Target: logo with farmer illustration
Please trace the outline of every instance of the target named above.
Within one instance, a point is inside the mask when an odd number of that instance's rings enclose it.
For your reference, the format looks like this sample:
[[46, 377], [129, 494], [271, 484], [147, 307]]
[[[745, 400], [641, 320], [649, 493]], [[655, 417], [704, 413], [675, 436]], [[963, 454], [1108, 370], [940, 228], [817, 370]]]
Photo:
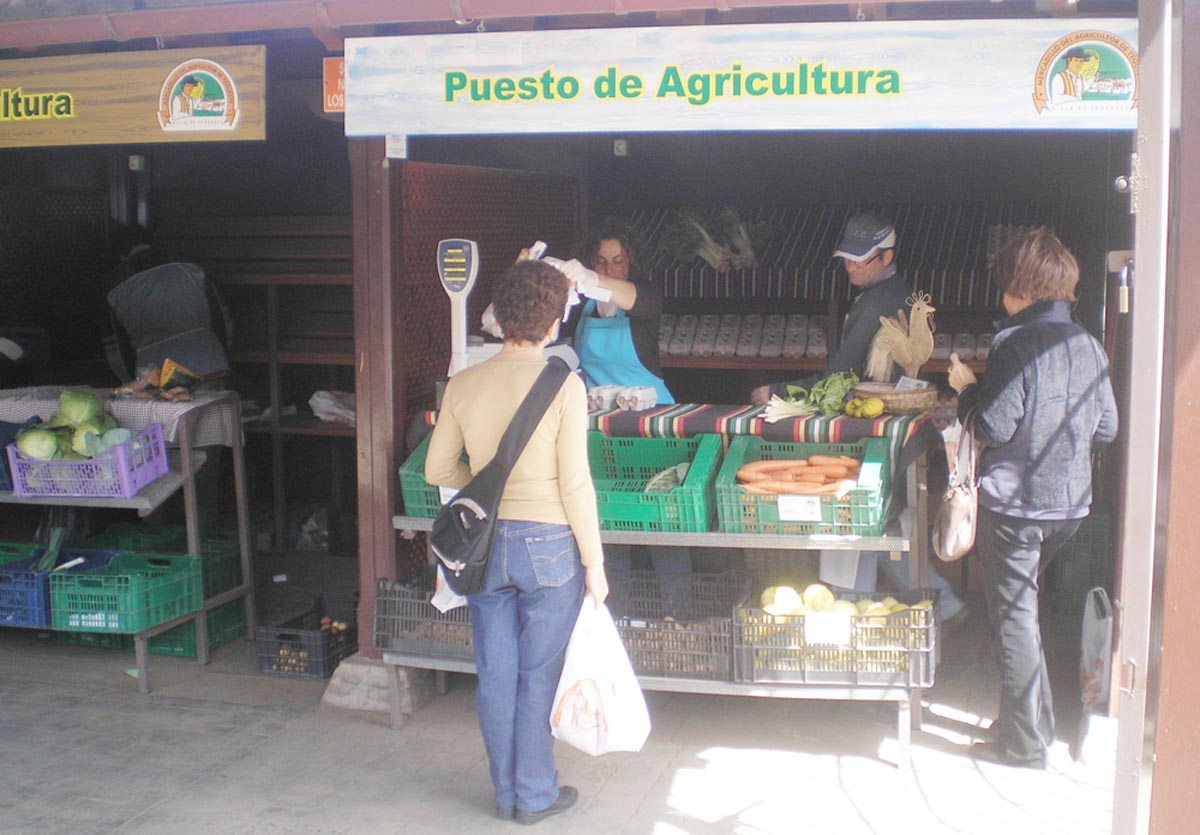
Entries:
[[1035, 73], [1033, 100], [1037, 112], [1050, 111], [1079, 113], [1134, 109], [1137, 104], [1137, 77], [1138, 57], [1134, 48], [1121, 37], [1103, 31], [1093, 30], [1076, 32], [1059, 39], [1044, 53]]
[[212, 61], [197, 59], [180, 64], [168, 75], [161, 89], [158, 110], [158, 119], [163, 131], [229, 131], [236, 127], [239, 114], [237, 91], [231, 76], [219, 65]]

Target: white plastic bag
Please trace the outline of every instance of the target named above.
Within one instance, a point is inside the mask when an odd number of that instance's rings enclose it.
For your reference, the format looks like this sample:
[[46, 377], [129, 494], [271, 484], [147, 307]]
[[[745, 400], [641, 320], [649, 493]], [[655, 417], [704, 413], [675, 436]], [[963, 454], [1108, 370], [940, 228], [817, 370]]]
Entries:
[[1113, 620], [1113, 610], [1106, 591], [1101, 587], [1095, 587], [1089, 591], [1086, 598], [1081, 637], [1081, 661], [1080, 665], [1081, 693], [1085, 713], [1103, 713], [1108, 707], [1110, 686]]
[[650, 718], [643, 694], [609, 611], [605, 605], [596, 605], [591, 597], [586, 596], [568, 645], [564, 666], [551, 713], [551, 727], [553, 736], [593, 756], [615, 751], [639, 751], [650, 733]]
[[315, 416], [323, 421], [352, 427], [356, 426], [355, 397], [353, 393], [337, 391], [321, 391], [314, 392], [308, 403]]

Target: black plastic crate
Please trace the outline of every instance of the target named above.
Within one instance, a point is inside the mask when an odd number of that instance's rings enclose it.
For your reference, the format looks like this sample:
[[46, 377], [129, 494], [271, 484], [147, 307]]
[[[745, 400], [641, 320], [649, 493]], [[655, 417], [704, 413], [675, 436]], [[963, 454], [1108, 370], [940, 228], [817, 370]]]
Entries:
[[379, 650], [415, 653], [437, 658], [474, 661], [473, 636], [468, 607], [464, 606], [442, 613], [430, 603], [434, 593], [431, 583], [418, 579], [405, 583], [383, 579], [376, 583], [374, 647]]
[[[797, 683], [860, 686], [896, 686], [922, 688], [932, 687], [939, 655], [936, 615], [937, 592], [929, 588], [891, 595], [908, 607], [927, 602], [922, 606], [884, 615], [817, 613], [794, 615], [770, 615], [757, 607], [758, 597], [749, 598], [735, 609], [733, 623], [734, 635], [735, 681], [750, 683]], [[846, 592], [838, 597], [854, 601], [882, 598], [880, 594]]]
[[[313, 610], [273, 627], [257, 627], [256, 632], [257, 651], [260, 671], [267, 674], [293, 677], [328, 678], [340, 662], [357, 651], [357, 604], [353, 597], [338, 597], [326, 595], [318, 598]], [[321, 625], [324, 617], [346, 624], [344, 630], [334, 630], [333, 624]]]
[[731, 611], [747, 592], [748, 576], [744, 571], [732, 571], [715, 574], [694, 573], [689, 576], [690, 586], [685, 596], [665, 604], [659, 575], [652, 571], [612, 571], [609, 577], [611, 592], [620, 602], [620, 615], [615, 621], [635, 671], [641, 675], [726, 681], [733, 680]]

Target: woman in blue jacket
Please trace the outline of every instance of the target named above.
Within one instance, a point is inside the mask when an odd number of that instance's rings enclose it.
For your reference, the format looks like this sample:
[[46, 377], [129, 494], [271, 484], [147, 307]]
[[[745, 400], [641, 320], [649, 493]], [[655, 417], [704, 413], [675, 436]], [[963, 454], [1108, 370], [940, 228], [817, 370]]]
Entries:
[[976, 439], [984, 445], [979, 472], [979, 514], [976, 545], [984, 575], [989, 616], [1001, 651], [1002, 688], [994, 741], [975, 745], [973, 756], [1007, 765], [1044, 768], [1055, 735], [1052, 699], [1038, 619], [1038, 583], [1041, 572], [1089, 513], [1091, 501], [1092, 447], [1114, 441], [1119, 422], [1104, 350], [1098, 341], [1070, 318], [1079, 272], [1076, 260], [1051, 231], [1041, 227], [1012, 240], [999, 251], [992, 266], [1009, 317], [1000, 322], [982, 382], [954, 354], [948, 381], [959, 393], [959, 418], [964, 420], [973, 409]]

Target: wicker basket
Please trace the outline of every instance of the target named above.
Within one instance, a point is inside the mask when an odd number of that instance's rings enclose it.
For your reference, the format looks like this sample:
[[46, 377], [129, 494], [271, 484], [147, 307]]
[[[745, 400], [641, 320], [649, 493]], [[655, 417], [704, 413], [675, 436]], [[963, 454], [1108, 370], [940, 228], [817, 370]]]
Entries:
[[938, 390], [936, 386], [930, 385], [924, 388], [897, 392], [894, 384], [878, 382], [862, 382], [854, 388], [853, 396], [860, 398], [874, 397], [884, 401], [884, 412], [899, 415], [927, 413], [938, 399]]

